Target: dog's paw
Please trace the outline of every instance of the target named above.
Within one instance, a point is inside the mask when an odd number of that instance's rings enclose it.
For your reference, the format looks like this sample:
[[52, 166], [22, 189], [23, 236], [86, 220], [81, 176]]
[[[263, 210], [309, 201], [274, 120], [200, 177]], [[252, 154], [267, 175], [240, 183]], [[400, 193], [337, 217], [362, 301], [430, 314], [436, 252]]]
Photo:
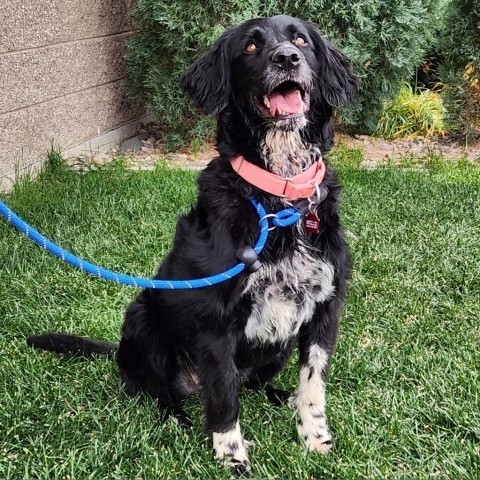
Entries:
[[270, 403], [276, 406], [279, 406], [288, 402], [290, 402], [291, 392], [275, 388], [269, 385], [265, 389], [266, 394], [268, 399]]
[[332, 447], [332, 439], [330, 435], [320, 436], [319, 437], [310, 435], [303, 435], [302, 438], [305, 444], [309, 451], [316, 452], [326, 455], [329, 453]]
[[251, 464], [249, 463], [248, 459], [241, 461], [235, 458], [233, 458], [226, 461], [225, 459], [224, 463], [230, 470], [235, 476], [250, 476], [252, 472]]
[[246, 450], [253, 444], [243, 439], [240, 432], [239, 424], [237, 423], [234, 429], [224, 432], [213, 432], [213, 444], [215, 452], [215, 458], [223, 463], [237, 475], [249, 475], [251, 471], [251, 467]]
[[191, 419], [186, 412], [179, 408], [173, 408], [165, 413], [167, 413], [167, 418], [169, 418], [176, 422], [180, 427], [186, 428], [190, 428], [194, 425], [193, 424]]
[[215, 458], [218, 460], [231, 470], [235, 475], [249, 475], [251, 472], [251, 465], [248, 458], [247, 451], [244, 445], [236, 445], [235, 443], [231, 443], [219, 449], [216, 449]]
[[308, 450], [320, 453], [325, 455], [329, 453], [332, 447], [332, 437], [326, 425], [325, 417], [321, 418], [316, 418], [309, 422], [301, 422], [298, 426], [297, 430], [299, 435], [305, 444]]
[[288, 407], [292, 409], [292, 410], [296, 410], [297, 408], [297, 396], [294, 392], [294, 394], [292, 394], [288, 397], [287, 402]]
[[330, 453], [332, 446], [332, 441], [330, 440], [324, 441], [323, 439], [319, 439], [313, 438], [315, 439], [308, 439], [305, 443], [309, 451], [319, 453], [323, 455], [327, 455]]

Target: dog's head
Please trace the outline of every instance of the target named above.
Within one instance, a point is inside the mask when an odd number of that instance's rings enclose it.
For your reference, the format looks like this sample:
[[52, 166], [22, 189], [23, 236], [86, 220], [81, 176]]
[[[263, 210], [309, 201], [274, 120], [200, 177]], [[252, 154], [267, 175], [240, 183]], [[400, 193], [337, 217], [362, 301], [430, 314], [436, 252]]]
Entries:
[[304, 129], [314, 112], [345, 105], [358, 91], [358, 81], [346, 56], [327, 41], [313, 23], [282, 15], [274, 17], [251, 20], [224, 33], [209, 52], [198, 60], [182, 75], [181, 82], [183, 87], [207, 114], [218, 114], [235, 107], [247, 118], [251, 126], [265, 126], [285, 130]]

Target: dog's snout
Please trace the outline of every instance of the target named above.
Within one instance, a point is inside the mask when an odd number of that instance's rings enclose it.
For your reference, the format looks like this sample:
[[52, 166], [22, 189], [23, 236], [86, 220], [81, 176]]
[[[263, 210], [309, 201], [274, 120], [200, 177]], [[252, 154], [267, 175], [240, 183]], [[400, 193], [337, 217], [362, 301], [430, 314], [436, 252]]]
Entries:
[[272, 56], [272, 62], [281, 68], [285, 70], [289, 70], [294, 68], [301, 62], [301, 57], [298, 51], [295, 47], [291, 46], [281, 46], [275, 50]]

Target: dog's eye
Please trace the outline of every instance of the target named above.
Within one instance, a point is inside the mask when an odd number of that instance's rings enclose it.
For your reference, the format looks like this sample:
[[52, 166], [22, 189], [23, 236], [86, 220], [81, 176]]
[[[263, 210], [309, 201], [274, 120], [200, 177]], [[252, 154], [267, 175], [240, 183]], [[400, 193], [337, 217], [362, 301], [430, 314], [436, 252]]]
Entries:
[[293, 43], [297, 46], [301, 47], [307, 45], [307, 43], [304, 37], [300, 36], [297, 36], [293, 41]]
[[258, 49], [255, 43], [251, 42], [245, 48], [245, 52], [249, 53], [253, 53], [254, 52]]

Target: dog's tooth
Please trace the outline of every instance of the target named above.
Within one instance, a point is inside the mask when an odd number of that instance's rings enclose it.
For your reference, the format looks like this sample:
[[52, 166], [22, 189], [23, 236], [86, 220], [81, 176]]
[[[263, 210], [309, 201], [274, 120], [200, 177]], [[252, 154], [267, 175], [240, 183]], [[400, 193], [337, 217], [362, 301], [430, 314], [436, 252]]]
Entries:
[[296, 94], [297, 94], [300, 100], [302, 100], [302, 96], [300, 90], [296, 90]]
[[268, 108], [270, 108], [270, 101], [267, 95], [265, 95], [263, 99], [264, 101], [265, 106]]
[[277, 106], [277, 113], [280, 115], [284, 115], [284, 112], [280, 106]]

